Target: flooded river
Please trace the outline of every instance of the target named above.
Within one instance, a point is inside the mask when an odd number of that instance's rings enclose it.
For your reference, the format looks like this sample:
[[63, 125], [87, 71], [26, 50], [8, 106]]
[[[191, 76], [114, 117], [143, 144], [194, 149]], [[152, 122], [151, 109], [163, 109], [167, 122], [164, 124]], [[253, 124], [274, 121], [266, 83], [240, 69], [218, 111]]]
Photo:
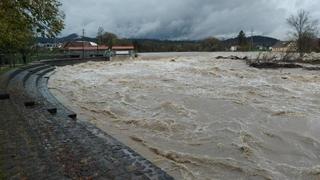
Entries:
[[[92, 62], [71, 66], [58, 67], [49, 82], [49, 88], [58, 99], [75, 111], [82, 117], [126, 144], [177, 179], [191, 180], [196, 179], [257, 179], [320, 179], [320, 80], [319, 71], [310, 71], [299, 69], [260, 70], [249, 67], [242, 61], [224, 59], [216, 60], [217, 55], [228, 56], [228, 53], [162, 53], [158, 54], [143, 54], [136, 60], [105, 62]], [[239, 54], [252, 56], [256, 54]]]

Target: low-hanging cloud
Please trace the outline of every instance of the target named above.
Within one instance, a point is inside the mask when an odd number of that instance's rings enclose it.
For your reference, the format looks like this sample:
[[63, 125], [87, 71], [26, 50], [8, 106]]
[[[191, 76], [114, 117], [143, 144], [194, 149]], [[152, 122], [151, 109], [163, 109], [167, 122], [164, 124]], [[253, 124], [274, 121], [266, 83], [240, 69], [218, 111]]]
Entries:
[[320, 5], [320, 1], [316, 0], [307, 0], [303, 1], [295, 0], [215, 0], [121, 0], [96, 0], [92, 1], [84, 0], [62, 0], [63, 6], [63, 10], [66, 15], [66, 28], [63, 32], [63, 35], [74, 33], [80, 33], [84, 27], [87, 36], [96, 36], [98, 27], [101, 26], [108, 32], [112, 32], [122, 37], [139, 38], [178, 39], [202, 39], [210, 36], [223, 37], [228, 37], [233, 36], [241, 30], [248, 32], [253, 30], [255, 34], [273, 36], [278, 38], [285, 39], [287, 30], [286, 19], [290, 14], [294, 13], [299, 9], [305, 9], [309, 11], [314, 18], [320, 18], [320, 13], [316, 10]]

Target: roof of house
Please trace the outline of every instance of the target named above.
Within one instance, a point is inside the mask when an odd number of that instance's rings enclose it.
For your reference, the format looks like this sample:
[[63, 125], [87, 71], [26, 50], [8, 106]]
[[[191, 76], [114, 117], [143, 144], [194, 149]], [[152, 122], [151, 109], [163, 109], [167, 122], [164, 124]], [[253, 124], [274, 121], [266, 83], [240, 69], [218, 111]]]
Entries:
[[[67, 50], [76, 51], [84, 50], [88, 51], [99, 50], [108, 50], [109, 48], [108, 46], [102, 45], [97, 45], [96, 43], [88, 41], [70, 41], [72, 42], [68, 42], [63, 45], [63, 49]], [[134, 50], [134, 46], [112, 46], [112, 50]]]
[[66, 42], [63, 46], [63, 48], [76, 47], [84, 47], [82, 46], [87, 47], [93, 47], [98, 45], [92, 42], [86, 41], [69, 41], [71, 42]]
[[107, 50], [110, 48], [107, 46], [103, 46], [89, 47], [84, 47], [80, 46], [82, 47], [69, 47], [64, 49], [72, 51], [78, 51], [83, 50], [87, 51], [102, 50]]
[[284, 48], [289, 46], [292, 42], [290, 41], [281, 41], [277, 42], [274, 46], [271, 47], [274, 48]]
[[134, 46], [112, 46], [112, 49], [115, 50], [134, 50]]
[[63, 48], [66, 50], [71, 50], [75, 51], [84, 50], [88, 51], [89, 50], [108, 50], [109, 48], [108, 46], [104, 46], [104, 45], [99, 46], [99, 45], [93, 42], [87, 41], [70, 41], [72, 42], [68, 42], [63, 45]]

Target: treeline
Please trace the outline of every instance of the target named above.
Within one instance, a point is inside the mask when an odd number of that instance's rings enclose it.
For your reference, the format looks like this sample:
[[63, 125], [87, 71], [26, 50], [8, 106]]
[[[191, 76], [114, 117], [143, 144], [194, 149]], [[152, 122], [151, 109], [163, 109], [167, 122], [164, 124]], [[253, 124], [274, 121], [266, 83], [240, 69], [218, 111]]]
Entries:
[[246, 51], [250, 50], [254, 51], [257, 50], [261, 50], [261, 45], [267, 49], [277, 43], [279, 41], [276, 39], [267, 37], [259, 36], [255, 36], [252, 38], [253, 44], [250, 45], [251, 37], [248, 38], [244, 36], [245, 37], [238, 37], [230, 39], [224, 40], [220, 40], [216, 38], [212, 37], [201, 40], [189, 41], [188, 40], [182, 41], [165, 40], [143, 39], [128, 39], [114, 38], [110, 44], [110, 40], [105, 40], [105, 43], [98, 43], [102, 41], [97, 40], [98, 44], [111, 45], [133, 45], [138, 52], [184, 52], [197, 51], [201, 52], [224, 51], [229, 51], [231, 46], [239, 46], [238, 51]]
[[194, 41], [176, 41], [162, 40], [164, 41], [159, 40], [137, 39], [132, 40], [132, 43], [137, 51], [142, 52], [177, 52], [198, 51], [220, 51], [225, 50], [225, 48], [220, 40], [219, 40], [215, 38], [208, 38], [204, 40]]
[[237, 37], [232, 39], [222, 40], [212, 37], [200, 40], [181, 40], [177, 41], [171, 40], [165, 40], [143, 39], [127, 39], [119, 38], [116, 34], [108, 32], [104, 32], [103, 28], [99, 27], [96, 42], [101, 45], [114, 46], [133, 45], [138, 52], [185, 52], [196, 51], [201, 52], [224, 51], [229, 51], [231, 46], [237, 46], [239, 51], [257, 50], [261, 50], [261, 46], [265, 47], [264, 50], [274, 45], [279, 40], [272, 38], [260, 36], [246, 37], [245, 33], [242, 30]]
[[213, 37], [202, 40], [196, 41], [178, 41], [162, 40], [140, 39], [127, 39], [119, 38], [116, 34], [108, 32], [104, 32], [104, 28], [100, 27], [99, 26], [97, 35], [96, 40], [99, 45], [106, 45], [110, 47], [113, 46], [120, 46], [133, 45], [138, 52], [175, 52], [198, 51], [220, 51], [225, 49], [221, 41]]

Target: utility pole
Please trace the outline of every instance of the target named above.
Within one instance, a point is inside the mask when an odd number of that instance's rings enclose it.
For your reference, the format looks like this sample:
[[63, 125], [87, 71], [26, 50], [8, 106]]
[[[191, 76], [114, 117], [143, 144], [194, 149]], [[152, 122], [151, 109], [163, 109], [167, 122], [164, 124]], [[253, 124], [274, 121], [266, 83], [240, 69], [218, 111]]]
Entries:
[[83, 29], [82, 32], [82, 45], [83, 49], [82, 54], [82, 59], [84, 59], [85, 55], [85, 44], [84, 39], [85, 33], [85, 29]]
[[254, 44], [253, 36], [253, 32], [254, 32], [252, 27], [251, 32], [251, 48], [250, 49], [252, 52], [253, 48], [253, 42]]

